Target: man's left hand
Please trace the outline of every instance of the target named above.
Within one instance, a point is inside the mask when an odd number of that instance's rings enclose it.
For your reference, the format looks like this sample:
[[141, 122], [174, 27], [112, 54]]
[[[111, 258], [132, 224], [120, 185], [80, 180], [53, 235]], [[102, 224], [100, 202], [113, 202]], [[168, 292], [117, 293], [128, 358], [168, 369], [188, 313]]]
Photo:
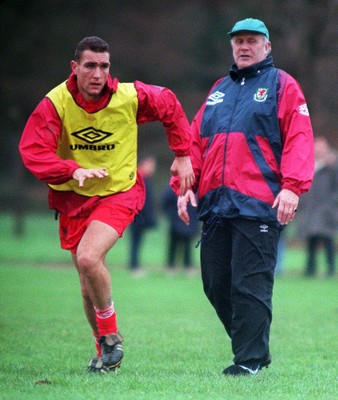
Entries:
[[272, 209], [277, 207], [277, 219], [280, 224], [286, 225], [294, 219], [297, 209], [299, 201], [299, 196], [290, 190], [286, 189], [282, 189], [280, 193], [277, 196], [273, 204]]

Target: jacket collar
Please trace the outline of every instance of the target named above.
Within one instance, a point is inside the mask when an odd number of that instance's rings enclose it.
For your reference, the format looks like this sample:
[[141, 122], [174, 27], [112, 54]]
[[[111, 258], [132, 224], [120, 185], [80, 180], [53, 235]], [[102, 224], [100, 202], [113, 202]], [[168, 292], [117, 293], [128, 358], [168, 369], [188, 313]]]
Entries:
[[247, 78], [254, 77], [261, 73], [262, 70], [265, 70], [274, 66], [272, 56], [268, 56], [266, 59], [256, 64], [254, 64], [246, 68], [242, 69], [238, 69], [237, 65], [233, 64], [230, 69], [229, 76], [230, 74], [231, 79], [235, 81], [239, 79], [240, 80], [243, 78]]

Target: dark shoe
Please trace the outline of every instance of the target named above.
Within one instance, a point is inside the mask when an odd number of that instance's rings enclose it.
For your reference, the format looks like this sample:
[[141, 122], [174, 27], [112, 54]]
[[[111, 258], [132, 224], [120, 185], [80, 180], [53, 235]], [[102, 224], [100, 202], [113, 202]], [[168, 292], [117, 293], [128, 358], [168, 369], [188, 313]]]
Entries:
[[102, 358], [98, 356], [93, 356], [89, 361], [89, 363], [87, 369], [88, 372], [101, 373], [103, 373], [104, 374], [109, 372], [109, 369], [103, 365], [103, 363]]
[[100, 337], [100, 344], [102, 353], [102, 357], [103, 365], [108, 368], [112, 370], [120, 366], [124, 354], [122, 345], [123, 337], [118, 333], [112, 334]]
[[239, 364], [235, 364], [230, 366], [226, 368], [223, 372], [224, 375], [230, 375], [234, 376], [243, 375], [250, 375], [254, 376], [257, 375], [260, 370], [265, 367], [267, 368], [271, 363], [271, 354], [269, 353], [268, 357], [263, 361], [259, 363], [257, 362]]
[[224, 375], [236, 376], [245, 375], [250, 375], [254, 376], [257, 375], [260, 369], [260, 365], [258, 364], [256, 367], [252, 368], [242, 365], [235, 365], [235, 364], [226, 368], [223, 372]]

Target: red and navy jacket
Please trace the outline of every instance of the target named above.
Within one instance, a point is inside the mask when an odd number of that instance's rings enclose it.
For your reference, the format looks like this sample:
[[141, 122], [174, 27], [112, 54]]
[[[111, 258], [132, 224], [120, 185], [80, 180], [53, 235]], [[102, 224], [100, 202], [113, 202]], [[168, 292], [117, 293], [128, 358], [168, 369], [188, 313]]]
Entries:
[[[272, 56], [263, 61], [244, 69], [238, 69], [235, 64], [231, 67], [229, 76], [219, 79], [213, 86], [206, 100], [194, 119], [192, 125], [193, 142], [192, 151], [192, 159], [196, 180], [194, 191], [198, 191], [198, 204], [199, 218], [205, 222], [216, 217], [223, 218], [245, 218], [262, 220], [277, 225], [276, 210], [271, 207], [275, 198], [282, 188], [288, 189], [299, 195], [309, 190], [313, 177], [314, 165], [313, 142], [313, 133], [305, 99], [299, 84], [287, 73], [274, 67]], [[172, 182], [173, 189], [177, 191], [177, 179]]]

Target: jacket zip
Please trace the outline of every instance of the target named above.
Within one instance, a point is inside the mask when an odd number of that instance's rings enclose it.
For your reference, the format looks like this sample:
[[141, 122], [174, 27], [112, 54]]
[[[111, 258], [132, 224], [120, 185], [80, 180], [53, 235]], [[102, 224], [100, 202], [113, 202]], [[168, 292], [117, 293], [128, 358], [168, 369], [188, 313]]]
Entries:
[[[229, 125], [229, 129], [227, 133], [226, 132], [226, 136], [227, 134], [224, 146], [223, 162], [222, 175], [222, 183], [224, 187], [225, 185], [225, 172], [226, 156], [226, 152], [229, 135], [229, 133], [231, 130], [231, 123], [233, 118], [233, 114], [232, 115]], [[240, 83], [240, 84], [242, 87], [245, 83], [245, 77], [243, 77]], [[238, 98], [239, 94], [239, 90], [238, 92], [236, 102], [237, 103]], [[233, 107], [233, 113], [235, 111], [236, 107]]]

